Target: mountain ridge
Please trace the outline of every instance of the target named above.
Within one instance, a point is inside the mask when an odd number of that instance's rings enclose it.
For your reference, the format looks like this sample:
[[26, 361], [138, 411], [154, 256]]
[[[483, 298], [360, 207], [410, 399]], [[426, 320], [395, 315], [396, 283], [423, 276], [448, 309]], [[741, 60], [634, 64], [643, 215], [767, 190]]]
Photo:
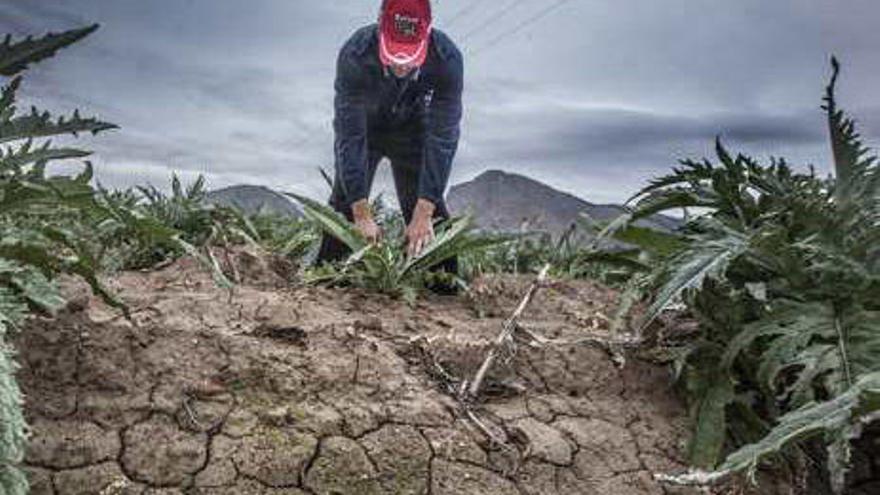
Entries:
[[[614, 204], [596, 204], [570, 193], [561, 191], [530, 177], [492, 168], [480, 174], [472, 180], [452, 185], [447, 195], [447, 203], [453, 215], [472, 214], [476, 227], [483, 230], [508, 232], [521, 230], [542, 231], [558, 237], [584, 214], [599, 223], [610, 221], [627, 212], [623, 206]], [[297, 218], [302, 217], [302, 210], [294, 201], [266, 186], [248, 185], [235, 185], [208, 192], [208, 202], [238, 208], [247, 214], [266, 212]], [[682, 221], [669, 217], [656, 215], [636, 223], [640, 226], [668, 232], [677, 229]]]
[[[452, 186], [447, 196], [447, 202], [452, 213], [458, 215], [470, 212], [478, 228], [495, 231], [518, 231], [525, 225], [528, 230], [544, 231], [556, 235], [563, 233], [584, 213], [597, 222], [609, 222], [628, 211], [621, 205], [592, 203], [570, 193], [564, 192], [524, 175], [494, 169], [486, 171], [469, 181]], [[662, 231], [676, 230], [681, 224], [680, 220], [660, 215], [656, 215], [636, 223], [637, 225]]]
[[270, 213], [297, 218], [302, 216], [302, 211], [298, 205], [282, 194], [265, 186], [239, 184], [207, 192], [207, 199], [209, 203], [237, 208], [246, 214]]

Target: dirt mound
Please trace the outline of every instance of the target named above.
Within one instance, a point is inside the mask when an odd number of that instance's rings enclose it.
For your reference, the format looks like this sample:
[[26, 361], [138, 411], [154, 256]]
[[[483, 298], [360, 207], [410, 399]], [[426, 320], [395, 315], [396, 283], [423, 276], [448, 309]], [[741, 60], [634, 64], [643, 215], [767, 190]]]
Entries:
[[[482, 283], [472, 298], [427, 298], [413, 307], [389, 298], [354, 291], [305, 288], [279, 290], [256, 284], [223, 291], [188, 261], [151, 273], [124, 273], [109, 283], [133, 309], [130, 322], [75, 285], [66, 289], [74, 297], [69, 309], [55, 319], [35, 319], [19, 338], [22, 384], [33, 435], [27, 459], [34, 494], [423, 494], [665, 494], [650, 473], [681, 470], [687, 413], [672, 392], [666, 370], [634, 359], [620, 371], [603, 350], [586, 346], [536, 348], [522, 344], [490, 378], [487, 388], [491, 395], [480, 414], [510, 445], [499, 447], [459, 417], [457, 405], [446, 392], [458, 378], [472, 372], [529, 280], [505, 277]], [[549, 338], [567, 338], [605, 328], [616, 294], [587, 283], [564, 283], [539, 294], [522, 325]]]

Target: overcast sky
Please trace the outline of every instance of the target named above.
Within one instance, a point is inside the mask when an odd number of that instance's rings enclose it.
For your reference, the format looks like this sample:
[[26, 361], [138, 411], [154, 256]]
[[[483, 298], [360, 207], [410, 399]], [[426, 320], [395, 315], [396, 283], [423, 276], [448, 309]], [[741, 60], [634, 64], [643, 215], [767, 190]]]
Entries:
[[[859, 120], [864, 136], [873, 144], [880, 142], [880, 28], [880, 1], [871, 0], [569, 0], [548, 11], [558, 0], [434, 0], [435, 26], [447, 32], [464, 51], [466, 75], [464, 133], [450, 183], [468, 180], [490, 168], [522, 173], [594, 202], [620, 201], [681, 158], [709, 156], [714, 135], [721, 134], [734, 150], [745, 150], [761, 158], [780, 156], [827, 171], [829, 154], [820, 101], [829, 71], [828, 56], [835, 52], [845, 65], [840, 88], [840, 103]], [[205, 173], [212, 188], [239, 183], [261, 184], [322, 196], [327, 192], [316, 167], [332, 168], [332, 89], [336, 52], [352, 31], [375, 20], [380, 0], [0, 0], [0, 31], [21, 35], [71, 28], [95, 22], [103, 24], [98, 33], [29, 71], [23, 92], [25, 102], [58, 112], [77, 108], [122, 126], [120, 130], [79, 141], [95, 151], [98, 179], [113, 187], [148, 182], [163, 186], [174, 170], [189, 178]], [[379, 189], [386, 188], [390, 177], [386, 166], [379, 178]]]

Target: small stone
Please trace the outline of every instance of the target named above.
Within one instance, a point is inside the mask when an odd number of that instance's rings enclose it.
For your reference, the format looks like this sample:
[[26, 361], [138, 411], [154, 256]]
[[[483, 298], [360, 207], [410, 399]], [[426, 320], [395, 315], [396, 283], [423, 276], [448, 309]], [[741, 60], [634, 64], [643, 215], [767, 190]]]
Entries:
[[639, 495], [651, 493], [663, 493], [662, 489], [649, 473], [643, 471], [641, 472], [624, 473], [609, 479], [604, 480], [596, 484], [596, 493], [605, 493], [619, 495]]
[[435, 454], [440, 457], [455, 461], [460, 461], [475, 464], [485, 464], [487, 460], [487, 455], [470, 436], [467, 432], [460, 429], [452, 428], [426, 428], [422, 431], [428, 439]]
[[223, 425], [223, 433], [234, 438], [240, 438], [249, 435], [258, 424], [258, 417], [253, 413], [245, 409], [234, 409], [229, 415]]
[[149, 415], [151, 409], [149, 390], [109, 392], [91, 390], [93, 391], [81, 391], [79, 398], [79, 407], [78, 412], [87, 417], [103, 428], [108, 429], [117, 429], [126, 427], [144, 419]]
[[46, 467], [65, 469], [95, 464], [115, 458], [120, 449], [120, 443], [118, 435], [112, 431], [105, 431], [93, 423], [78, 421], [63, 421], [51, 422], [43, 420], [37, 420], [32, 425], [33, 436], [28, 446], [27, 459], [31, 463]]
[[344, 422], [343, 418], [340, 413], [331, 407], [319, 402], [299, 402], [288, 407], [288, 422], [295, 427], [312, 433], [319, 437], [323, 437], [341, 435], [343, 430]]
[[602, 477], [621, 472], [633, 471], [640, 468], [641, 464], [637, 456], [636, 443], [628, 430], [605, 421], [594, 419], [565, 418], [556, 422], [553, 426], [559, 430], [566, 432], [581, 448], [575, 460], [575, 469], [587, 477]]
[[429, 477], [429, 463], [431, 456], [431, 451], [424, 438], [416, 429], [410, 426], [394, 425], [389, 425], [362, 438], [360, 442], [369, 453], [370, 458], [375, 462], [383, 488], [388, 493], [394, 493], [398, 495], [413, 494], [421, 494], [427, 491], [427, 481]]
[[529, 416], [529, 412], [524, 399], [520, 398], [513, 398], [503, 402], [491, 403], [486, 405], [485, 409], [505, 422], [514, 421]]
[[306, 495], [306, 492], [293, 487], [277, 488], [272, 488], [266, 487], [256, 481], [240, 478], [234, 485], [225, 487], [207, 488], [197, 487], [186, 493], [193, 495]]
[[331, 437], [324, 440], [321, 445], [320, 454], [313, 464], [304, 481], [304, 487], [316, 493], [327, 494], [356, 493], [360, 495], [369, 495], [382, 493], [383, 491], [376, 479], [376, 474], [363, 448], [356, 441], [343, 437]]
[[182, 429], [198, 432], [204, 432], [215, 431], [223, 422], [233, 405], [232, 400], [226, 401], [220, 400], [222, 397], [216, 397], [210, 400], [187, 400], [181, 408], [176, 412], [176, 418], [179, 425]]
[[[125, 489], [130, 487], [133, 483], [125, 477], [115, 462], [105, 463], [80, 469], [61, 471], [54, 473], [55, 488], [58, 495], [91, 495], [108, 491], [113, 494], [124, 494], [135, 493], [130, 490], [126, 493]], [[35, 495], [42, 492], [35, 490], [31, 490]]]
[[452, 419], [445, 407], [440, 401], [435, 399], [432, 395], [425, 393], [423, 394], [413, 394], [402, 399], [390, 402], [386, 405], [387, 416], [396, 422], [421, 426], [445, 426], [451, 423]]
[[300, 474], [306, 464], [314, 455], [318, 442], [314, 436], [292, 430], [263, 427], [256, 429], [252, 435], [241, 440], [239, 446], [233, 458], [241, 473], [248, 477], [258, 480], [266, 485], [274, 487], [284, 487], [300, 484]]
[[54, 492], [52, 481], [51, 472], [46, 470], [34, 467], [26, 467], [24, 470], [30, 485], [31, 493], [35, 495], [46, 494], [52, 495]]
[[525, 436], [529, 443], [532, 455], [553, 464], [562, 466], [571, 464], [573, 454], [572, 447], [561, 432], [551, 427], [532, 418], [525, 418], [514, 423], [514, 427], [521, 431]]
[[546, 495], [562, 493], [557, 488], [557, 470], [560, 469], [550, 464], [533, 460], [528, 460], [519, 469], [516, 480], [518, 485], [524, 493], [524, 495]]
[[172, 419], [162, 415], [156, 415], [149, 421], [135, 425], [124, 434], [126, 446], [122, 461], [127, 472], [150, 485], [167, 486], [175, 486], [183, 484], [205, 464], [207, 437], [204, 433], [194, 433], [181, 430]]
[[196, 476], [195, 483], [195, 487], [206, 488], [212, 488], [230, 486], [234, 484], [237, 477], [237, 472], [233, 459], [238, 447], [238, 441], [221, 435], [218, 435], [213, 438], [211, 446], [211, 461], [207, 467]]
[[263, 411], [260, 418], [265, 424], [278, 427], [284, 426], [288, 423], [289, 411], [287, 407], [282, 406]]
[[366, 330], [381, 331], [383, 328], [383, 324], [382, 320], [378, 317], [373, 316], [369, 316], [358, 320], [354, 324], [354, 328], [361, 330]]
[[434, 459], [432, 466], [432, 485], [431, 494], [439, 495], [482, 494], [505, 495], [519, 495], [519, 492], [512, 482], [491, 471], [475, 466], [456, 463], [440, 459]]

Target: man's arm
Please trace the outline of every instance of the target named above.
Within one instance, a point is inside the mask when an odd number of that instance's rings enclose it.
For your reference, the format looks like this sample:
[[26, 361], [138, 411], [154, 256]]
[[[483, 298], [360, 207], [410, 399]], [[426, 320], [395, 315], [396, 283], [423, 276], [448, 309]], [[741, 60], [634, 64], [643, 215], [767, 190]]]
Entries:
[[462, 115], [463, 64], [461, 53], [456, 50], [449, 56], [447, 68], [435, 87], [431, 103], [427, 111], [427, 120], [425, 130], [425, 164], [420, 176], [419, 197], [436, 205], [442, 201], [449, 177], [453, 159], [457, 150], [460, 133], [460, 123]]
[[334, 117], [335, 147], [337, 178], [341, 183], [343, 207], [351, 210], [352, 218], [357, 229], [369, 242], [376, 242], [382, 237], [381, 231], [374, 220], [368, 200], [367, 171], [368, 148], [367, 139], [367, 86], [363, 69], [349, 52], [348, 45], [341, 50], [337, 63], [337, 71], [335, 83]]
[[346, 46], [340, 52], [337, 63], [334, 106], [335, 156], [337, 172], [337, 178], [341, 183], [346, 208], [354, 203], [367, 198], [367, 102], [365, 74]]
[[448, 66], [435, 87], [431, 103], [427, 111], [425, 131], [425, 163], [420, 175], [419, 196], [410, 225], [407, 228], [407, 252], [409, 256], [418, 256], [433, 237], [432, 217], [437, 207], [442, 201], [449, 177], [452, 163], [458, 144], [462, 111], [463, 65], [461, 55], [457, 49], [448, 59]]

